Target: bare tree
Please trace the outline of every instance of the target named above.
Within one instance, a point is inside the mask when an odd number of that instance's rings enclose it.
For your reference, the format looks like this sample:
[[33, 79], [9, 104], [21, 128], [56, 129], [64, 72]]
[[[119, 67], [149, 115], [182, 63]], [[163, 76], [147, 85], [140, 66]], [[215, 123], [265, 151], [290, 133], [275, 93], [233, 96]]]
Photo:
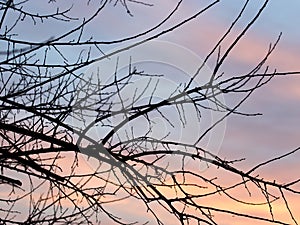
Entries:
[[[131, 7], [152, 7], [151, 3], [144, 1], [74, 1], [74, 5], [68, 8], [68, 3], [56, 1], [43, 2], [41, 1], [0, 1], [1, 55], [0, 107], [1, 175], [0, 224], [95, 224], [110, 220], [110, 224], [124, 224], [147, 223], [144, 218], [128, 218], [116, 208], [116, 202], [135, 211], [133, 206], [138, 205], [145, 215], [151, 215], [156, 224], [221, 224], [220, 216], [227, 215], [275, 224], [288, 224], [290, 221], [276, 221], [273, 205], [282, 200], [292, 222], [297, 223], [286, 196], [290, 193], [300, 194], [296, 186], [300, 179], [292, 180], [288, 183], [281, 183], [258, 176], [256, 171], [260, 168], [297, 152], [299, 148], [280, 156], [259, 164], [247, 172], [238, 168], [243, 159], [222, 159], [213, 149], [206, 148], [207, 139], [232, 114], [251, 116], [259, 115], [241, 112], [240, 107], [251, 94], [275, 77], [300, 73], [291, 71], [285, 73], [270, 70], [266, 63], [280, 39], [281, 35], [269, 47], [264, 57], [247, 73], [233, 76], [222, 71], [222, 65], [230, 56], [231, 52], [264, 11], [269, 1], [265, 0], [255, 14], [229, 45], [224, 44], [230, 37], [248, 6], [249, 0], [245, 2], [236, 18], [212, 49], [189, 77], [168, 88], [163, 83], [167, 74], [148, 71], [135, 63], [135, 55], [128, 54], [126, 71], [122, 68], [120, 55], [143, 46], [164, 35], [175, 31], [215, 7], [220, 1], [211, 1], [196, 13], [176, 22], [169, 22], [180, 9], [184, 1], [180, 0], [165, 18], [158, 24], [143, 32], [108, 41], [92, 35], [91, 26], [97, 21], [105, 24], [105, 10], [125, 10], [129, 17], [135, 15]], [[216, 206], [207, 204], [209, 198], [218, 199], [222, 196], [241, 205], [265, 205], [269, 210], [269, 216], [258, 216], [233, 210], [229, 206]], [[201, 124], [205, 122], [203, 114], [215, 112], [218, 116], [213, 122], [197, 131], [194, 139], [184, 139], [178, 130], [186, 132], [191, 123]], [[205, 66], [210, 59], [216, 63], [209, 73], [209, 77], [200, 84]], [[103, 75], [103, 62], [111, 58], [113, 73]], [[244, 190], [250, 194], [248, 200], [237, 198], [231, 193]], [[232, 105], [225, 104], [222, 98], [227, 95], [239, 99]], [[262, 196], [263, 202], [253, 201], [252, 195]], [[210, 168], [214, 173], [205, 173], [205, 168]], [[231, 183], [221, 181], [224, 175]], [[111, 6], [122, 7], [114, 9], [107, 9]], [[157, 127], [164, 132], [156, 133]]]

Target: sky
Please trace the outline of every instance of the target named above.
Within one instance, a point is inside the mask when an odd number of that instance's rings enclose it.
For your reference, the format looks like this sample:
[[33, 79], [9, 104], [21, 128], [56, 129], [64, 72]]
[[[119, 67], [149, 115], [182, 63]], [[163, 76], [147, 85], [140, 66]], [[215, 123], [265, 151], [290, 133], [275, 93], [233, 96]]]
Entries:
[[[300, 77], [294, 76], [275, 78], [269, 83], [255, 92], [241, 107], [242, 111], [252, 113], [260, 112], [264, 115], [256, 117], [232, 116], [226, 120], [226, 125], [221, 132], [222, 136], [218, 142], [217, 154], [228, 159], [246, 158], [246, 160], [237, 165], [246, 171], [259, 163], [292, 150], [300, 146]], [[278, 46], [267, 62], [271, 70], [283, 71], [300, 71], [300, 19], [299, 14], [300, 2], [296, 0], [281, 1], [272, 0], [256, 23], [243, 38], [237, 48], [234, 49], [222, 67], [226, 74], [233, 75], [247, 72], [262, 58], [268, 49], [269, 44], [275, 42], [280, 32], [283, 34]], [[223, 0], [207, 12], [180, 28], [160, 37], [159, 40], [185, 49], [201, 59], [205, 58], [216, 42], [230, 25], [243, 5], [237, 0]], [[157, 1], [153, 0], [154, 7], [149, 7], [136, 4], [128, 4], [133, 16], [129, 16], [120, 4], [115, 5], [109, 4], [98, 19], [93, 22], [84, 32], [99, 40], [112, 40], [138, 33], [156, 25], [174, 8], [177, 2], [173, 0]], [[258, 171], [258, 175], [284, 182], [298, 176], [300, 167], [299, 160], [299, 153], [265, 167]], [[162, 30], [191, 15], [206, 5], [208, 1], [184, 0], [182, 5], [171, 20], [157, 30]], [[27, 24], [18, 28], [21, 34], [20, 38], [28, 38], [40, 40], [47, 40], [51, 35], [51, 30], [40, 30]], [[253, 16], [260, 5], [260, 1], [250, 1], [251, 3], [229, 39], [225, 44], [229, 44]], [[253, 207], [242, 207], [235, 204], [228, 206], [226, 199], [207, 199], [208, 203], [219, 205], [233, 209], [237, 208], [247, 214], [263, 215], [269, 212], [265, 208]], [[147, 216], [123, 205], [118, 205], [111, 209], [121, 211], [126, 215], [143, 219]], [[91, 6], [87, 7], [82, 3], [78, 3], [71, 12], [74, 16], [83, 15], [93, 10], [92, 5], [97, 3], [91, 1]], [[300, 207], [296, 203], [300, 201], [299, 197], [290, 194], [291, 207], [300, 221], [299, 215]], [[221, 225], [240, 224], [248, 224], [246, 220], [233, 220], [229, 217], [223, 217]], [[276, 219], [288, 218], [288, 212], [282, 208], [282, 204], [278, 204], [275, 208], [277, 209]], [[57, 32], [63, 32], [66, 25], [57, 26], [49, 22], [49, 26]], [[41, 11], [47, 12], [53, 8], [45, 8], [40, 1], [35, 7]], [[103, 46], [103, 50], [108, 52], [121, 46], [117, 45]], [[246, 192], [242, 191], [233, 194], [242, 198], [246, 197]], [[230, 104], [236, 100], [225, 96], [224, 101]], [[166, 78], [175, 82], [181, 78], [169, 76]], [[210, 60], [207, 64], [208, 69], [214, 65], [214, 61]], [[216, 171], [209, 170], [204, 172], [212, 176]], [[73, 54], [72, 49], [67, 49], [71, 59]], [[223, 177], [226, 183], [226, 173]]]
[[[241, 164], [242, 167], [248, 168], [271, 157], [282, 154], [299, 146], [300, 126], [300, 109], [299, 105], [300, 101], [299, 89], [300, 81], [300, 77], [286, 77], [282, 78], [276, 78], [267, 85], [259, 90], [246, 102], [242, 108], [248, 112], [260, 112], [264, 115], [254, 118], [234, 116], [228, 119], [225, 136], [219, 154], [227, 158], [245, 157], [246, 161]], [[280, 71], [285, 71], [292, 70], [299, 71], [300, 65], [300, 33], [299, 29], [294, 29], [299, 26], [300, 20], [298, 14], [298, 10], [300, 5], [299, 1], [271, 1], [268, 7], [261, 17], [242, 42], [238, 50], [233, 52], [233, 60], [226, 65], [226, 70], [235, 73], [237, 67], [241, 71], [254, 63], [259, 58], [260, 54], [265, 52], [270, 42], [274, 42], [279, 32], [283, 32], [282, 38], [277, 49], [267, 63]], [[259, 174], [284, 182], [292, 178], [298, 177], [299, 165], [299, 153], [288, 158], [278, 163], [274, 163], [260, 171]], [[223, 6], [216, 10], [211, 19], [214, 28], [206, 28], [211, 32], [212, 36], [217, 35], [216, 27], [220, 28], [228, 26], [232, 18], [233, 13], [239, 6], [232, 1], [224, 1]], [[293, 202], [292, 206], [295, 212], [299, 212], [297, 205], [299, 198], [292, 199], [296, 196], [290, 196]], [[192, 34], [189, 41], [189, 47], [195, 45], [195, 39]], [[288, 215], [282, 211], [279, 217]], [[223, 224], [231, 224], [230, 219]], [[251, 14], [249, 13], [245, 19], [246, 22]], [[200, 48], [198, 54], [202, 54]], [[230, 99], [224, 99], [230, 102]]]
[[[240, 163], [239, 167], [247, 170], [259, 163], [292, 150], [300, 146], [299, 140], [300, 132], [300, 88], [300, 76], [274, 78], [269, 84], [256, 91], [246, 102], [242, 107], [242, 111], [254, 113], [258, 112], [264, 115], [255, 117], [232, 116], [227, 121], [225, 135], [218, 154], [228, 159], [247, 158], [244, 162]], [[281, 31], [283, 34], [278, 46], [267, 63], [273, 71], [276, 67], [277, 71], [300, 71], [300, 32], [298, 28], [300, 24], [299, 12], [300, 2], [295, 0], [287, 1], [276, 1], [270, 1], [267, 8], [260, 18], [245, 36], [237, 48], [233, 50], [229, 60], [225, 62], [223, 69], [228, 73], [237, 74], [247, 71], [263, 57], [267, 50], [270, 43], [274, 43]], [[225, 31], [236, 16], [241, 7], [236, 0], [223, 1], [203, 15], [179, 29], [160, 38], [162, 40], [178, 44], [196, 53], [200, 58], [204, 58], [215, 42]], [[117, 29], [113, 29], [109, 34], [117, 37], [124, 32], [133, 32], [141, 27], [148, 27], [160, 21], [168, 10], [174, 6], [175, 1], [165, 1], [159, 4], [159, 9], [140, 9], [132, 10], [134, 17], [129, 19], [134, 21], [134, 26], [130, 23], [124, 27], [117, 25], [120, 21], [117, 16], [112, 23]], [[300, 167], [299, 153], [260, 169], [257, 174], [279, 181], [286, 182], [290, 179], [297, 178]], [[205, 3], [197, 1], [185, 1], [181, 9], [171, 23], [187, 16], [201, 8]], [[254, 15], [260, 5], [258, 1], [253, 1], [233, 33], [236, 35]], [[265, 208], [253, 207], [242, 207], [238, 205], [226, 205], [226, 200], [222, 201], [220, 197], [220, 204], [233, 209], [236, 208], [247, 214], [252, 213], [256, 215], [265, 215], [269, 212]], [[222, 219], [222, 225], [239, 224], [249, 224], [249, 220], [233, 220], [229, 216]], [[288, 218], [287, 210], [283, 209], [281, 204], [276, 205], [277, 213], [275, 219]], [[300, 199], [292, 195], [288, 199], [292, 202], [291, 207], [297, 216], [300, 209], [297, 203]], [[246, 194], [242, 191], [236, 195], [242, 197]], [[225, 101], [231, 102], [232, 100], [225, 97]], [[118, 17], [123, 18], [122, 11]], [[217, 201], [213, 198], [212, 202]]]

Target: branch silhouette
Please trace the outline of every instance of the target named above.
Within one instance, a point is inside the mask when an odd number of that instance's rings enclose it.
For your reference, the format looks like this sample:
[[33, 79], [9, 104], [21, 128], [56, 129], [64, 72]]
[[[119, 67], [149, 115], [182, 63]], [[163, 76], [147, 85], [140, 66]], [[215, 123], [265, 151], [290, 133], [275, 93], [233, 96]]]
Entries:
[[[282, 33], [267, 47], [264, 56], [247, 72], [238, 74], [227, 73], [224, 67], [225, 62], [230, 62], [232, 50], [236, 48], [265, 11], [270, 1], [263, 0], [254, 12], [248, 0], [241, 4], [240, 10], [225, 32], [212, 46], [202, 61], [197, 63], [197, 69], [179, 82], [176, 73], [163, 70], [163, 62], [156, 66], [162, 71], [157, 74], [133, 61], [136, 56], [129, 51], [145, 46], [161, 37], [178, 32], [191, 21], [205, 20], [206, 14], [219, 6], [220, 0], [206, 2], [193, 15], [183, 15], [185, 0], [179, 0], [159, 22], [135, 33], [128, 27], [118, 30], [122, 36], [106, 39], [95, 31], [95, 24], [101, 23], [109, 25], [110, 17], [106, 17], [106, 10], [112, 10], [111, 14], [123, 12], [130, 20], [135, 20], [135, 10], [150, 10], [157, 6], [149, 1], [124, 0], [120, 1], [82, 1], [70, 6], [68, 2], [52, 1], [39, 3], [43, 10], [29, 1], [15, 1], [9, 0], [0, 2], [0, 152], [0, 184], [3, 193], [0, 198], [0, 224], [196, 224], [222, 224], [222, 218], [230, 217], [235, 225], [239, 218], [253, 222], [271, 224], [298, 224], [296, 215], [288, 196], [300, 194], [299, 186], [300, 178], [292, 179], [284, 183], [258, 175], [261, 168], [294, 155], [299, 151], [299, 147], [293, 150], [255, 165], [248, 171], [241, 169], [245, 158], [231, 159], [223, 158], [204, 144], [230, 116], [237, 115], [246, 117], [262, 115], [241, 111], [242, 106], [255, 92], [271, 82], [276, 77], [300, 75], [300, 71], [279, 71], [270, 69], [267, 63], [281, 39]], [[266, 215], [247, 213], [241, 209], [245, 206], [263, 208], [267, 211]], [[279, 220], [277, 216], [281, 212], [274, 206], [280, 202], [288, 213], [290, 218]], [[117, 207], [121, 206], [133, 212], [138, 209], [144, 212], [143, 217], [127, 215]], [[108, 74], [101, 62], [112, 62], [114, 73]], [[219, 116], [205, 127], [207, 113]], [[226, 104], [221, 100], [224, 95], [237, 100], [231, 104]], [[126, 68], [122, 64], [123, 53], [128, 53]], [[224, 201], [241, 206], [236, 208], [220, 203]], [[245, 25], [244, 20], [248, 12], [254, 13]], [[204, 67], [211, 62], [215, 62], [208, 73]], [[202, 81], [202, 73], [209, 74], [209, 79]], [[165, 82], [169, 75], [173, 79], [169, 86]], [[183, 61], [187, 60], [183, 54], [177, 57]], [[235, 193], [245, 193], [248, 197], [242, 197]], [[168, 54], [177, 54], [173, 47]]]

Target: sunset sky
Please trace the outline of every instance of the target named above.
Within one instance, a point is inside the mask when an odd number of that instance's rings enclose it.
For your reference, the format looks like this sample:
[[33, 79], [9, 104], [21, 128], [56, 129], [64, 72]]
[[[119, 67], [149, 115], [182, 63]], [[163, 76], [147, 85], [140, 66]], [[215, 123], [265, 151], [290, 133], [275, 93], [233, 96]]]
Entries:
[[[262, 113], [263, 116], [249, 117], [234, 115], [228, 118], [224, 127], [223, 137], [215, 139], [221, 146], [213, 151], [221, 157], [228, 159], [247, 159], [235, 165], [246, 172], [256, 165], [269, 159], [286, 153], [300, 146], [300, 75], [292, 75], [284, 77], [276, 77], [269, 83], [258, 90], [241, 106], [240, 110], [249, 113]], [[296, 0], [271, 0], [266, 9], [256, 23], [246, 34], [221, 67], [227, 77], [243, 74], [254, 68], [267, 52], [270, 44], [275, 42], [282, 31], [282, 37], [276, 49], [265, 64], [270, 66], [269, 71], [300, 71], [300, 1]], [[237, 0], [222, 0], [202, 15], [181, 27], [157, 38], [170, 49], [173, 44], [177, 48], [184, 49], [189, 56], [204, 59], [231, 24], [244, 4]], [[85, 34], [84, 38], [91, 36], [95, 39], [104, 41], [115, 40], [139, 33], [155, 26], [167, 16], [175, 7], [178, 1], [172, 0], [151, 0], [154, 6], [150, 7], [144, 5], [129, 3], [129, 8], [133, 16], [128, 15], [123, 7], [118, 3], [115, 7], [112, 2], [104, 9], [103, 13], [84, 30]], [[261, 168], [254, 173], [271, 181], [275, 180], [283, 183], [299, 178], [300, 162], [300, 152]], [[65, 30], [68, 24], [49, 22], [48, 27], [44, 26], [44, 30], [38, 30], [31, 22], [25, 21], [25, 26], [16, 27], [20, 34], [19, 39], [46, 40]], [[137, 40], [141, 40], [167, 28], [192, 15], [208, 4], [211, 1], [184, 0], [178, 11], [174, 14], [173, 18], [156, 31]], [[224, 196], [219, 199], [206, 199], [206, 205], [211, 204], [232, 210], [236, 209], [245, 214], [264, 215], [270, 218], [268, 207], [254, 207], [228, 203]], [[260, 1], [252, 0], [239, 22], [232, 32], [229, 39], [225, 41], [223, 51], [228, 46], [253, 17], [261, 5]], [[132, 202], [128, 202], [129, 207], [123, 202], [122, 204], [116, 203], [111, 210], [121, 212], [125, 217], [146, 220], [150, 215], [138, 211]], [[76, 2], [70, 16], [83, 16], [94, 10], [93, 5], [97, 5], [94, 1], [90, 1], [90, 5], [86, 7], [86, 1]], [[287, 210], [281, 201], [274, 205], [275, 219], [284, 219], [292, 223]], [[242, 224], [253, 224], [252, 221], [234, 218], [230, 216], [224, 217], [217, 215], [221, 225]], [[291, 209], [300, 222], [300, 196], [288, 195]], [[45, 8], [45, 3], [36, 0], [35, 7], [43, 14], [56, 8], [55, 4], [49, 4], [49, 8]], [[232, 181], [226, 180], [226, 173], [208, 169], [202, 173], [213, 178], [215, 172], [224, 183]], [[188, 73], [189, 68], [182, 68], [186, 58], [175, 54], [178, 62], [174, 61], [172, 68], [176, 64], [178, 69]], [[104, 45], [102, 50], [108, 54], [114, 49], [134, 43], [130, 41], [125, 43], [114, 45]], [[249, 198], [245, 189], [238, 189], [233, 195], [241, 199]], [[181, 75], [166, 75], [167, 79], [175, 83], [182, 79]], [[236, 100], [225, 95], [224, 101], [230, 105]], [[166, 221], [166, 225], [173, 224], [162, 211], [162, 218]], [[212, 68], [216, 62], [212, 59], [207, 62], [207, 68]], [[69, 48], [64, 51], [71, 57], [76, 54]], [[70, 3], [65, 2], [61, 4], [66, 6]], [[254, 201], [259, 200], [253, 195]], [[265, 224], [260, 221], [256, 224]], [[56, 59], [50, 57], [50, 61]], [[154, 224], [153, 220], [150, 224]]]
[[[255, 92], [242, 107], [244, 111], [253, 113], [260, 112], [263, 116], [253, 117], [233, 116], [228, 119], [225, 135], [219, 154], [227, 159], [245, 158], [247, 160], [237, 165], [246, 170], [261, 162], [292, 150], [300, 146], [300, 77], [291, 76], [289, 77], [275, 78], [266, 86]], [[269, 5], [261, 17], [242, 40], [237, 49], [233, 51], [223, 68], [228, 73], [236, 74], [245, 72], [255, 65], [268, 49], [270, 42], [274, 43], [280, 32], [284, 33], [277, 48], [270, 58], [267, 63], [272, 70], [283, 71], [300, 71], [300, 27], [300, 19], [299, 14], [300, 2], [296, 0], [290, 1], [270, 1]], [[160, 38], [162, 40], [168, 41], [186, 47], [201, 57], [204, 58], [215, 42], [225, 31], [236, 16], [242, 5], [233, 0], [228, 1], [222, 1], [216, 6], [197, 19], [177, 30]], [[110, 24], [103, 25], [109, 30], [108, 34], [117, 37], [124, 32], [133, 33], [141, 27], [151, 27], [163, 18], [166, 12], [173, 8], [176, 1], [169, 0], [162, 3], [155, 3], [158, 7], [149, 8], [137, 7], [136, 11], [132, 10], [134, 17], [128, 19], [130, 25], [124, 26], [118, 25], [123, 18], [122, 11], [119, 15], [115, 14]], [[262, 168], [257, 174], [268, 177], [270, 179], [284, 182], [298, 177], [300, 168], [299, 159], [300, 153], [291, 156], [281, 161]], [[189, 15], [201, 8], [203, 1], [186, 1], [174, 21]], [[236, 34], [252, 17], [258, 8], [258, 1], [253, 1], [235, 31]], [[239, 206], [225, 206], [233, 209], [236, 207], [245, 213], [252, 213], [256, 215], [268, 214], [267, 208], [246, 207], [242, 209]], [[280, 203], [276, 208], [275, 219], [288, 218], [288, 212]], [[222, 220], [222, 225], [237, 224], [252, 224], [249, 220], [233, 220], [229, 216]], [[289, 198], [293, 210], [298, 218], [300, 210], [299, 203], [300, 199], [292, 195]], [[231, 102], [225, 96], [225, 101]], [[114, 29], [108, 29], [111, 25]]]

